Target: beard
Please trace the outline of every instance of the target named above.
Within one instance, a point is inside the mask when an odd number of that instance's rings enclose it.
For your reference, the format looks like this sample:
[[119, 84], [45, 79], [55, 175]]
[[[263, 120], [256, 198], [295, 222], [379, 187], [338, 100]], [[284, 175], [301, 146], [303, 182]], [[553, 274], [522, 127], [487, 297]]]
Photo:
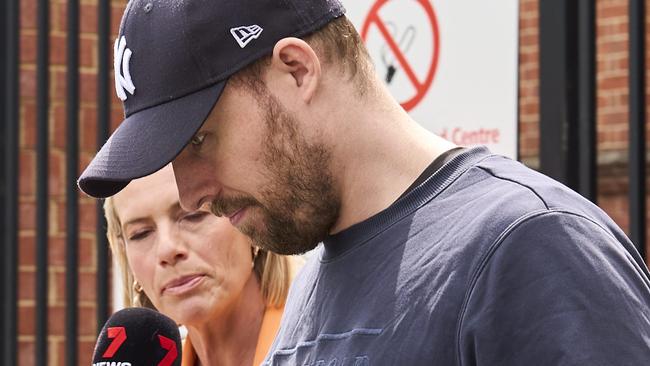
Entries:
[[264, 174], [267, 179], [259, 200], [251, 196], [223, 197], [211, 203], [211, 212], [219, 217], [243, 208], [247, 209], [248, 220], [239, 227], [240, 231], [251, 238], [254, 245], [266, 250], [285, 255], [301, 254], [313, 249], [327, 236], [338, 217], [340, 209], [340, 196], [335, 189], [330, 167], [331, 155], [323, 144], [309, 143], [299, 131], [296, 119], [266, 90], [261, 103], [266, 112], [265, 119], [266, 134], [263, 143], [263, 152]]

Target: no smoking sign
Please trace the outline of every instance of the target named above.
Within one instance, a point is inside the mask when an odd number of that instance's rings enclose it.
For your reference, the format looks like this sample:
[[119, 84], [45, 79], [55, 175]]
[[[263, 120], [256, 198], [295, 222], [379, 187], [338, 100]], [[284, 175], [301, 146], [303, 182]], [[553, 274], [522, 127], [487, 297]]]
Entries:
[[410, 111], [420, 103], [431, 87], [433, 83], [438, 63], [440, 48], [440, 35], [435, 11], [429, 0], [377, 0], [370, 9], [361, 29], [361, 35], [375, 64], [376, 70], [388, 85], [389, 89], [405, 110]]

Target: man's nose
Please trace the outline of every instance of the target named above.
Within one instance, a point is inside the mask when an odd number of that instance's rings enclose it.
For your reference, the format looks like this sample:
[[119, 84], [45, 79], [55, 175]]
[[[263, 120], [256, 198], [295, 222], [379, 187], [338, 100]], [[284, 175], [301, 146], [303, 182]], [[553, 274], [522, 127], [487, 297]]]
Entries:
[[192, 174], [191, 168], [180, 156], [172, 162], [173, 169], [176, 183], [179, 195], [179, 201], [182, 208], [187, 211], [195, 211], [199, 209], [201, 197], [198, 189], [199, 183], [200, 183], [196, 173]]

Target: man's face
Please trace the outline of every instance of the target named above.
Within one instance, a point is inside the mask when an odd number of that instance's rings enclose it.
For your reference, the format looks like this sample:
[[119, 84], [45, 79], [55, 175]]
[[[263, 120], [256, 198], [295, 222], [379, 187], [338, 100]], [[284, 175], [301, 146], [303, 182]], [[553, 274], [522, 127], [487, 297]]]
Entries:
[[328, 233], [339, 213], [340, 199], [330, 172], [330, 151], [321, 143], [308, 141], [301, 132], [299, 121], [277, 100], [269, 93], [254, 93], [242, 87], [227, 86], [217, 104], [201, 129], [184, 150], [173, 162], [174, 170], [182, 203], [187, 209], [208, 208], [216, 215], [229, 217], [231, 223], [252, 239], [255, 245], [280, 254], [298, 254], [313, 249]]

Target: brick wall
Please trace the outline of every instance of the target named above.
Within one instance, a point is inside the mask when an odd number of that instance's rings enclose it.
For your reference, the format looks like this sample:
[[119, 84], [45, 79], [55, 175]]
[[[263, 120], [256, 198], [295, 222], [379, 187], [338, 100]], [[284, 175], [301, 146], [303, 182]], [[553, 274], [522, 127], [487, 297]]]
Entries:
[[[627, 9], [625, 0], [598, 0], [598, 121], [599, 203], [624, 229], [628, 229], [626, 168], [627, 140]], [[62, 0], [51, 0], [50, 100], [51, 104], [50, 124], [49, 183], [50, 244], [49, 263], [49, 365], [58, 366], [64, 365], [65, 329], [65, 191], [66, 57], [66, 28], [67, 20], [66, 3]], [[20, 112], [21, 120], [20, 155], [19, 240], [19, 365], [34, 365], [35, 212], [36, 122], [35, 96], [36, 92], [36, 0], [21, 0], [21, 25]], [[522, 160], [531, 167], [538, 167], [539, 136], [538, 73], [538, 0], [520, 0], [520, 132]], [[87, 165], [95, 151], [97, 44], [96, 30], [97, 20], [96, 0], [81, 0], [80, 73], [81, 108], [80, 115], [80, 170]], [[95, 339], [95, 203], [80, 194], [79, 319], [79, 364], [89, 364]], [[114, 39], [125, 0], [114, 0], [112, 4], [112, 39]], [[120, 104], [113, 96], [111, 117], [113, 128], [121, 121], [122, 113]]]
[[[66, 158], [66, 51], [67, 3], [62, 0], [50, 0], [50, 103], [51, 111], [49, 119], [50, 136], [49, 163], [49, 285], [48, 300], [49, 312], [48, 325], [49, 365], [61, 366], [65, 364], [65, 278], [66, 184], [65, 180]], [[34, 353], [35, 313], [35, 241], [36, 183], [36, 63], [36, 0], [21, 0], [20, 73], [20, 115], [21, 121], [20, 146], [19, 233], [19, 286], [18, 290], [19, 306], [18, 317], [19, 365], [35, 365]], [[96, 256], [95, 230], [96, 214], [94, 201], [79, 193], [80, 212], [79, 219], [79, 316], [78, 325], [79, 343], [78, 362], [84, 365], [90, 364], [96, 335], [95, 294]], [[87, 165], [95, 151], [97, 82], [97, 0], [82, 0], [80, 8], [80, 127], [79, 131], [80, 147], [80, 170]], [[112, 2], [112, 33], [111, 40], [115, 39], [125, 0]], [[122, 117], [121, 105], [113, 98], [112, 107], [112, 122], [115, 127]]]

